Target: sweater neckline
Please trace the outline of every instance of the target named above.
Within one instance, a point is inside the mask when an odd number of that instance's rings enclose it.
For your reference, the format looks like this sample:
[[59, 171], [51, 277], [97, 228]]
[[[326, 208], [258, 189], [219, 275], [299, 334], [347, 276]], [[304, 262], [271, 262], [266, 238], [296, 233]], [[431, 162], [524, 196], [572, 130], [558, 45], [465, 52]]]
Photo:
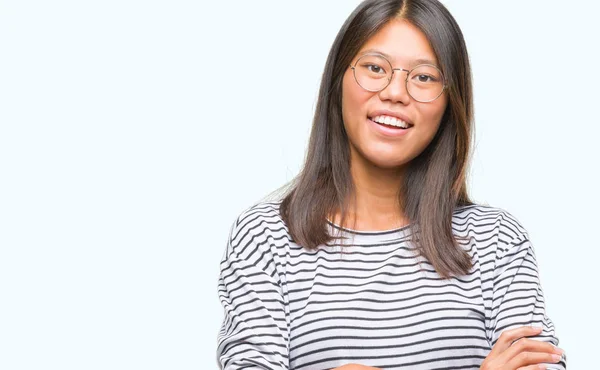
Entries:
[[370, 236], [383, 236], [391, 234], [396, 234], [396, 233], [410, 229], [411, 224], [406, 225], [396, 228], [384, 230], [358, 230], [352, 229], [345, 227], [343, 227], [333, 222], [327, 218], [327, 223], [333, 228], [350, 234]]

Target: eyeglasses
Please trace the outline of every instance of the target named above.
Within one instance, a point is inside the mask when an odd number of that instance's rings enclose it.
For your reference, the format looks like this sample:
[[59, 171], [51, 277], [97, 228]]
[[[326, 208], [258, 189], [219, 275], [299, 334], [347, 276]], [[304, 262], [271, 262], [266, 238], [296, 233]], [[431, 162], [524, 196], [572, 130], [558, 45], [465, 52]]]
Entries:
[[434, 101], [440, 96], [446, 87], [445, 79], [442, 73], [436, 66], [429, 64], [421, 64], [409, 70], [401, 68], [393, 68], [390, 62], [384, 57], [378, 54], [365, 54], [358, 59], [354, 65], [349, 67], [353, 70], [354, 77], [359, 86], [368, 91], [377, 92], [384, 90], [391, 82], [395, 71], [404, 71], [408, 73], [405, 82], [406, 88], [410, 96], [416, 101], [425, 103]]

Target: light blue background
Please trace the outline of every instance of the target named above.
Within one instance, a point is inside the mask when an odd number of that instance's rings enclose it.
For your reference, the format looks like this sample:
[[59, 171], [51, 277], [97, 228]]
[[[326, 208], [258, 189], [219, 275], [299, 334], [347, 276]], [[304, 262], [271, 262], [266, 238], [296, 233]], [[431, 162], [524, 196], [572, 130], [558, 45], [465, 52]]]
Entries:
[[[134, 1], [0, 1], [0, 369], [215, 369], [215, 348], [222, 312], [217, 295], [218, 268], [231, 223], [241, 211], [294, 176], [302, 164], [323, 65], [333, 38], [358, 1]], [[510, 210], [529, 231], [536, 250], [547, 307], [574, 370], [594, 366], [598, 325], [592, 291], [597, 291], [599, 200], [598, 193], [600, 60], [597, 43], [599, 6], [593, 1], [504, 1], [444, 0], [464, 30], [474, 74], [477, 139], [470, 180], [474, 200]], [[264, 78], [258, 71], [273, 72], [274, 78]]]

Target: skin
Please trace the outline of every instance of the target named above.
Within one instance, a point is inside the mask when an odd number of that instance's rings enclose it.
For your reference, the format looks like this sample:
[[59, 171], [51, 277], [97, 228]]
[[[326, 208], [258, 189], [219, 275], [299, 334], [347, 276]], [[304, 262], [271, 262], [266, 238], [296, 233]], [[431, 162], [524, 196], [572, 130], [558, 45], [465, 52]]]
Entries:
[[560, 356], [565, 352], [549, 343], [527, 338], [529, 336], [539, 335], [542, 329], [528, 326], [524, 326], [515, 329], [507, 330], [502, 333], [494, 346], [480, 367], [481, 370], [513, 370], [511, 369], [523, 370], [546, 369], [546, 363], [552, 364], [560, 361]]
[[[349, 215], [356, 218], [355, 230], [386, 230], [406, 225], [406, 219], [397, 205], [398, 190], [401, 186], [406, 165], [421, 153], [430, 144], [438, 129], [448, 101], [445, 91], [436, 101], [425, 103], [417, 102], [408, 95], [405, 85], [406, 72], [396, 73], [390, 85], [380, 92], [370, 92], [361, 88], [354, 79], [352, 71], [349, 67], [343, 78], [342, 114], [351, 149], [351, 171], [356, 191], [356, 212]], [[548, 343], [526, 338], [539, 334], [540, 330], [527, 326], [504, 331], [482, 364], [481, 370], [530, 370], [543, 368], [538, 364], [559, 362], [553, 355], [562, 354], [562, 350]], [[376, 49], [391, 56], [390, 62], [394, 68], [410, 69], [412, 60], [419, 58], [427, 58], [437, 62], [434, 52], [424, 34], [406, 20], [393, 20], [367, 41], [353, 60], [352, 64], [368, 49]], [[406, 135], [396, 138], [385, 137], [373, 130], [366, 121], [369, 113], [381, 109], [402, 113], [409, 118], [414, 125]], [[373, 367], [357, 364], [347, 364], [334, 370], [380, 370]], [[333, 219], [339, 222], [339, 213]]]
[[[381, 92], [370, 92], [359, 86], [354, 79], [352, 69], [348, 68], [343, 78], [342, 95], [342, 114], [345, 128], [349, 138], [351, 154], [351, 172], [356, 191], [355, 213], [350, 213], [350, 219], [356, 219], [355, 230], [385, 230], [400, 227], [407, 223], [397, 204], [398, 194], [406, 165], [421, 153], [430, 144], [438, 129], [448, 101], [446, 92], [433, 102], [423, 103], [412, 99], [407, 92], [405, 83], [406, 72], [396, 71], [390, 84]], [[388, 54], [392, 67], [409, 69], [417, 64], [414, 59], [425, 58], [437, 62], [435, 54], [426, 37], [420, 30], [407, 21], [399, 19], [390, 22], [365, 43], [353, 60], [352, 64], [367, 50], [372, 49]], [[384, 109], [400, 113], [408, 117], [414, 125], [404, 136], [395, 138], [386, 137], [374, 130], [367, 121], [368, 114], [380, 109]], [[333, 219], [339, 222], [339, 213]]]

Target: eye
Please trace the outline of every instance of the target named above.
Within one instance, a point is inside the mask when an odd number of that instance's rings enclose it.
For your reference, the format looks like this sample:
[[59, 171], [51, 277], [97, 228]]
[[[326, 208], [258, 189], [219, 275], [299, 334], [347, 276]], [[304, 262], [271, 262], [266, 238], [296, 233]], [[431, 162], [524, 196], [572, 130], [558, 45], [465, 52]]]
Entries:
[[369, 69], [370, 72], [379, 73], [385, 73], [385, 72], [382, 67], [372, 64], [368, 64], [370, 65], [366, 65], [367, 69]]
[[411, 77], [413, 83], [424, 84], [428, 84], [426, 85], [433, 84], [439, 84], [441, 80], [441, 79], [437, 77], [432, 75], [419, 73]]
[[360, 65], [362, 73], [363, 73], [372, 77], [381, 77], [386, 75], [387, 73], [385, 69], [385, 68], [378, 64], [372, 63], [364, 63]]
[[421, 74], [416, 76], [417, 80], [418, 78], [418, 82], [426, 83], [429, 82], [433, 82], [437, 80], [433, 77], [428, 75]]

